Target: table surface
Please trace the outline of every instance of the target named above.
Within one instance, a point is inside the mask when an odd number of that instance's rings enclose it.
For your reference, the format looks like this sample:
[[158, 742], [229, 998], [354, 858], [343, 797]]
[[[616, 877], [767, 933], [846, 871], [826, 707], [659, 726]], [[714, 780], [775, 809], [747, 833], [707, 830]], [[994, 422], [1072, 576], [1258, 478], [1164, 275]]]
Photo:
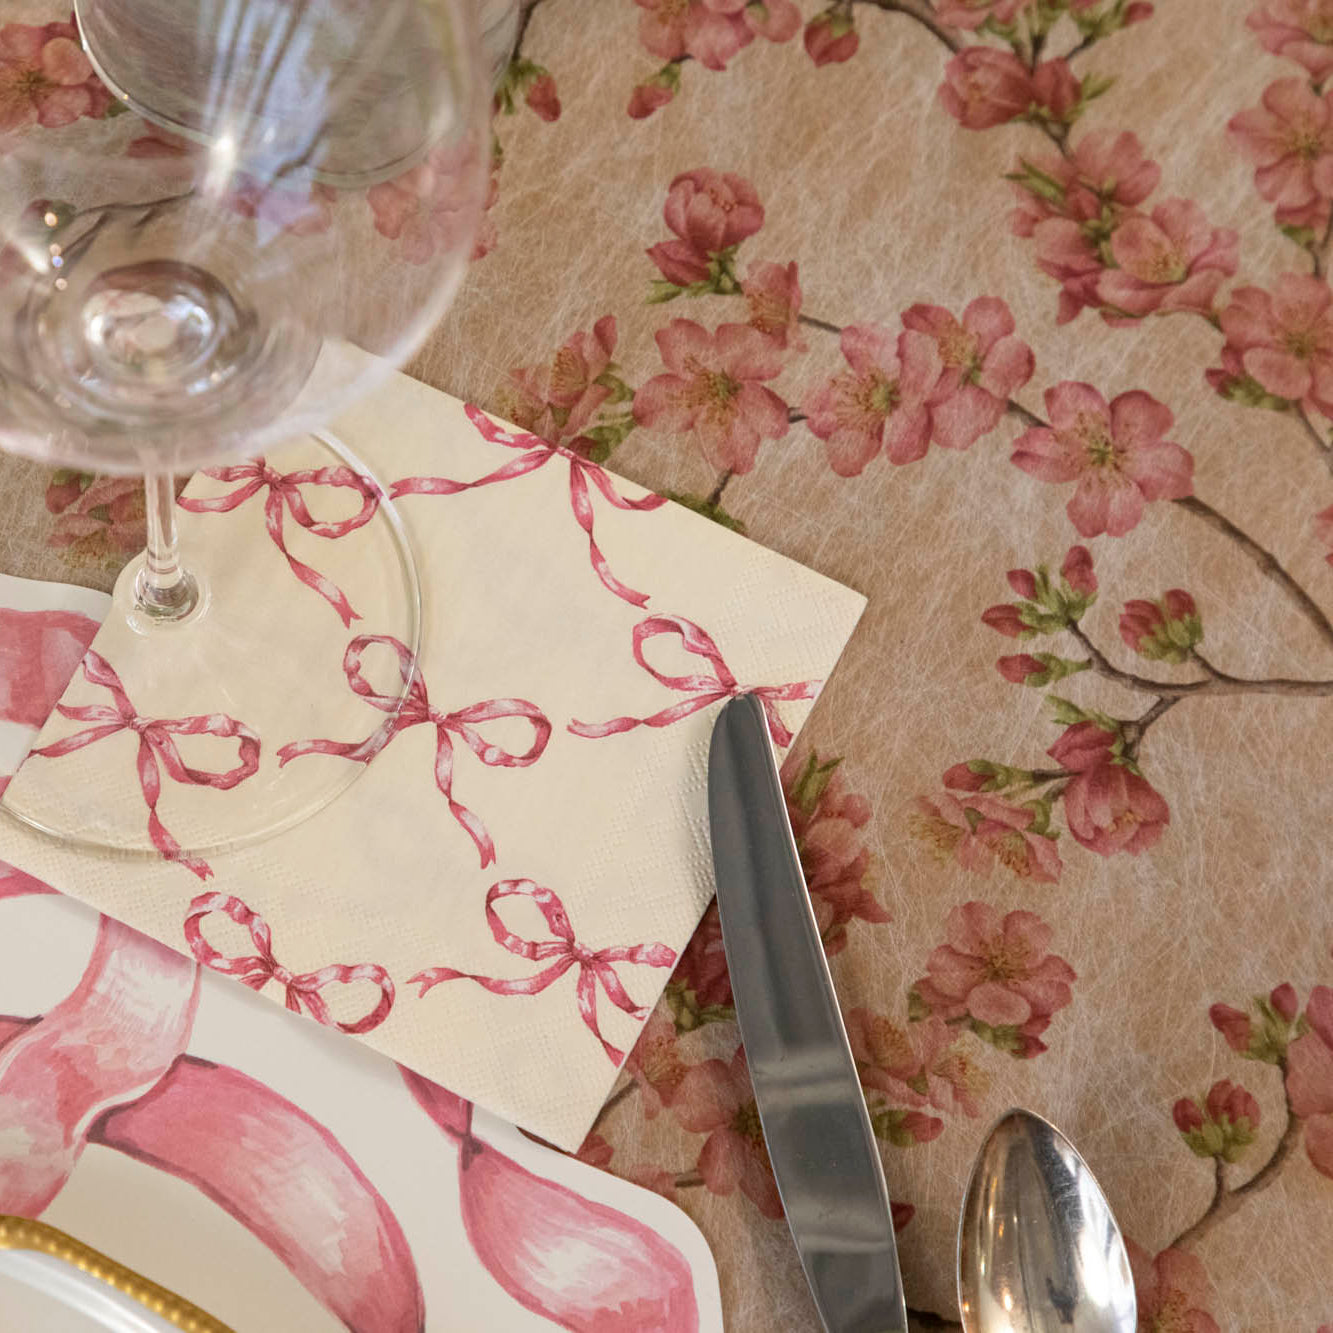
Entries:
[[[1074, 1138], [1104, 1185], [1131, 1243], [1143, 1330], [1311, 1332], [1333, 1321], [1333, 917], [1326, 877], [1328, 695], [1333, 695], [1332, 320], [1325, 281], [1333, 187], [1333, 16], [1316, 0], [1180, 0], [1153, 6], [1116, 0], [862, 0], [829, 11], [718, 0], [537, 0], [524, 9], [482, 247], [454, 309], [408, 368], [422, 379], [575, 447], [868, 594], [869, 610], [785, 769], [790, 807], [894, 1194], [907, 1296], [923, 1327], [954, 1327], [953, 1228], [969, 1166], [990, 1120], [1014, 1103], [1048, 1114]], [[673, 1197], [707, 1234], [720, 1268], [730, 1330], [818, 1327], [778, 1206], [739, 1047], [715, 917], [710, 911], [580, 1156]], [[143, 535], [133, 484], [98, 482], [0, 458], [0, 570], [106, 587]]]

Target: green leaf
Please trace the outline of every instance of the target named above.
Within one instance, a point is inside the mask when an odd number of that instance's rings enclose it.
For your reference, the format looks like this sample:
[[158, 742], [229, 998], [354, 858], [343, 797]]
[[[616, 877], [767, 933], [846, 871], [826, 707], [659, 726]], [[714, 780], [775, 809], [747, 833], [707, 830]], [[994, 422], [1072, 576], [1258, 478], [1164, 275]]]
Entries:
[[1278, 224], [1278, 229], [1282, 234], [1302, 248], [1309, 250], [1314, 246], [1317, 240], [1316, 233], [1312, 228], [1295, 224]]
[[635, 390], [608, 369], [596, 378], [594, 383], [609, 390], [609, 397], [605, 400], [607, 404], [612, 405], [627, 401], [632, 400]]
[[908, 1019], [912, 1022], [923, 1021], [931, 1016], [932, 1011], [914, 986], [908, 993]]
[[1073, 702], [1058, 695], [1052, 694], [1047, 696], [1047, 701], [1053, 721], [1060, 725], [1070, 726], [1090, 719], [1088, 713]]
[[800, 810], [808, 817], [814, 813], [842, 759], [837, 757], [819, 764], [813, 751], [808, 757], [802, 771], [787, 793]]
[[652, 305], [668, 302], [682, 295], [685, 289], [664, 279], [653, 279], [650, 284], [650, 293], [646, 300], [646, 304]]
[[664, 491], [666, 498], [708, 518], [726, 528], [744, 535], [746, 531], [744, 523], [725, 511], [720, 504], [713, 504], [705, 498], [674, 491]]

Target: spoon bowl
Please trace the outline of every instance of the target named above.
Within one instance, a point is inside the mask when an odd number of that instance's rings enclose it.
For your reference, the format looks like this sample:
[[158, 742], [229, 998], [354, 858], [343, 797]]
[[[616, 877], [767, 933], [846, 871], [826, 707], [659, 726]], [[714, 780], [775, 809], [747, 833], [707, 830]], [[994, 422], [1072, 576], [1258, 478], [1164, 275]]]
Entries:
[[1135, 1333], [1136, 1296], [1123, 1238], [1108, 1203], [1089, 1168], [1068, 1139], [1048, 1121], [1028, 1111], [1013, 1108], [996, 1121], [978, 1155], [961, 1210], [958, 1237], [958, 1297], [965, 1333]]

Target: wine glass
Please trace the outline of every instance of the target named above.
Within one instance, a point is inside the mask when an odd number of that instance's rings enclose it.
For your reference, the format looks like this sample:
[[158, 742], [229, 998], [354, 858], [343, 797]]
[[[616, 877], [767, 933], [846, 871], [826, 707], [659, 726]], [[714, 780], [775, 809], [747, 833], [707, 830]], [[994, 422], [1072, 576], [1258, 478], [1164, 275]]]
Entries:
[[[10, 46], [32, 53], [31, 109], [11, 100], [0, 112], [0, 447], [79, 471], [145, 476], [147, 549], [120, 577], [103, 639], [116, 647], [115, 688], [86, 670], [77, 731], [97, 703], [131, 719], [117, 744], [155, 745], [146, 720], [228, 716], [250, 698], [238, 683], [262, 668], [271, 715], [291, 728], [333, 726], [354, 706], [336, 659], [322, 676], [312, 664], [314, 634], [344, 634], [352, 619], [415, 650], [420, 626], [420, 585], [402, 525], [372, 471], [320, 426], [398, 366], [448, 307], [471, 253], [488, 168], [487, 86], [465, 0], [77, 0], [75, 23], [26, 24]], [[279, 766], [261, 729], [236, 719], [242, 759], [223, 782], [188, 780], [179, 795], [178, 859], [262, 837], [314, 814], [364, 769], [361, 764]], [[143, 803], [85, 790], [65, 793], [45, 775], [39, 749], [10, 784], [3, 807], [26, 822], [70, 842], [159, 854], [163, 841], [144, 826]], [[364, 594], [355, 611], [297, 558], [280, 532], [285, 509], [298, 538], [352, 534]], [[254, 540], [243, 548], [208, 540], [183, 562], [178, 531], [259, 492]], [[195, 497], [177, 504], [175, 477], [198, 468], [214, 470]], [[249, 799], [221, 806], [217, 792], [244, 780]], [[402, 680], [383, 705], [387, 723], [410, 687]]]

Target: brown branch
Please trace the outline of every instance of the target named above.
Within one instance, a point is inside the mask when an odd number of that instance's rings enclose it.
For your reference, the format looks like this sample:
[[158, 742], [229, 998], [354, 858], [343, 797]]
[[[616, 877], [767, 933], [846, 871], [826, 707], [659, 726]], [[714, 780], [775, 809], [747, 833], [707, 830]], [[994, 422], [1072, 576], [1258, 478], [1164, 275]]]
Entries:
[[733, 469], [725, 469], [720, 475], [712, 491], [704, 502], [708, 507], [715, 508], [719, 505], [724, 491], [734, 474]]
[[1305, 680], [1286, 678], [1253, 679], [1230, 676], [1208, 667], [1208, 678], [1182, 682], [1162, 680], [1142, 676], [1115, 667], [1092, 641], [1077, 622], [1070, 622], [1069, 631], [1088, 653], [1094, 671], [1106, 678], [1133, 690], [1159, 695], [1159, 699], [1247, 694], [1274, 694], [1309, 697], [1333, 697], [1333, 680]]
[[853, 3], [868, 4], [885, 12], [894, 12], [901, 13], [913, 19], [927, 29], [945, 46], [952, 52], [957, 53], [962, 47], [963, 43], [959, 37], [940, 24], [928, 5], [919, 0], [853, 0]]
[[1333, 648], [1333, 624], [1305, 590], [1284, 568], [1272, 553], [1264, 548], [1235, 524], [1207, 503], [1192, 495], [1172, 501], [1177, 505], [1196, 516], [1239, 545], [1264, 575], [1280, 587], [1317, 631], [1328, 646]]
[[1122, 723], [1121, 732], [1125, 739], [1125, 749], [1128, 757], [1133, 760], [1148, 729], [1162, 716], [1180, 701], [1179, 696], [1174, 697], [1159, 697], [1149, 709], [1139, 717]]
[[1042, 418], [1012, 398], [1007, 401], [1006, 408], [1006, 413], [1017, 418], [1029, 427], [1042, 428], [1049, 428], [1048, 423]]
[[705, 1183], [701, 1174], [697, 1169], [693, 1171], [678, 1173], [674, 1181], [675, 1188], [680, 1189], [701, 1187]]
[[832, 323], [807, 314], [798, 314], [797, 321], [801, 324], [827, 332], [840, 335], [843, 331], [842, 327]]
[[808, 419], [807, 415], [794, 408], [788, 407], [788, 423], [795, 424]]
[[1303, 404], [1297, 403], [1295, 407], [1295, 413], [1307, 435], [1331, 472], [1333, 472], [1333, 444], [1323, 438], [1309, 417]]
[[1316, 248], [1310, 248], [1314, 276], [1323, 277], [1325, 272], [1330, 244], [1333, 240], [1333, 209], [1330, 209], [1330, 216], [1323, 235]]
[[511, 50], [510, 63], [520, 58], [522, 48], [533, 13], [542, 4], [544, 0], [525, 0], [520, 8], [518, 24], [513, 45]]
[[615, 1107], [621, 1103], [639, 1087], [637, 1080], [632, 1079], [621, 1088], [612, 1094], [603, 1105], [597, 1115], [589, 1133], [596, 1131]]
[[[1301, 1133], [1302, 1121], [1291, 1111], [1289, 1099], [1287, 1105], [1287, 1124], [1269, 1160], [1245, 1183], [1233, 1189], [1227, 1186], [1222, 1159], [1216, 1158], [1214, 1195], [1201, 1216], [1174, 1239], [1168, 1248], [1187, 1248], [1197, 1243], [1209, 1231], [1234, 1214], [1249, 1196], [1262, 1190], [1272, 1183], [1293, 1151]], [[1279, 1066], [1285, 1079], [1286, 1067], [1284, 1062]]]

